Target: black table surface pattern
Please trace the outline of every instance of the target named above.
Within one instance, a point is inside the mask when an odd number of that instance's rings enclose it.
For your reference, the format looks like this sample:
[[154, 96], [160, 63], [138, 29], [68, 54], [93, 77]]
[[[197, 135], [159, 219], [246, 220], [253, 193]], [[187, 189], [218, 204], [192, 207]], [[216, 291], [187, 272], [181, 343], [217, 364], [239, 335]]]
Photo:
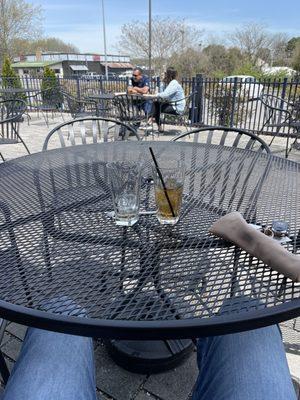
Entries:
[[[299, 253], [300, 216], [299, 211], [300, 165], [291, 161], [253, 151], [212, 145], [172, 142], [114, 142], [52, 150], [9, 161], [0, 165], [0, 316], [20, 323], [62, 332], [108, 338], [157, 339], [185, 338], [234, 332], [265, 326], [300, 315], [300, 285], [285, 278], [245, 252], [207, 233], [210, 225], [222, 215], [233, 210], [239, 210], [249, 222], [264, 225], [271, 224], [274, 219], [288, 222], [291, 241], [285, 245], [289, 251]], [[179, 223], [172, 227], [161, 226], [153, 214], [144, 215], [142, 211], [153, 211], [155, 207], [149, 150], [151, 145], [159, 161], [168, 158], [184, 160], [186, 171], [182, 211]], [[106, 164], [113, 160], [136, 160], [142, 162], [141, 215], [138, 223], [131, 228], [117, 227], [111, 217], [112, 205], [107, 178]]]

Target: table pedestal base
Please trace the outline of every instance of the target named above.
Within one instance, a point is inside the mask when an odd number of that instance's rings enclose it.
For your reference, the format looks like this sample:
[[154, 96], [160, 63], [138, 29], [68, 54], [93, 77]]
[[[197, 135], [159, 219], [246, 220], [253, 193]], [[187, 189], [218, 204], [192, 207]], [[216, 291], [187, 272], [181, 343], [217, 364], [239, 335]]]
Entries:
[[194, 345], [192, 341], [188, 339], [181, 339], [183, 340], [139, 341], [132, 340], [128, 341], [124, 340], [113, 340], [105, 341], [106, 346], [111, 357], [121, 367], [132, 372], [145, 374], [152, 373], [157, 373], [174, 368], [183, 362], [190, 354], [194, 350]]

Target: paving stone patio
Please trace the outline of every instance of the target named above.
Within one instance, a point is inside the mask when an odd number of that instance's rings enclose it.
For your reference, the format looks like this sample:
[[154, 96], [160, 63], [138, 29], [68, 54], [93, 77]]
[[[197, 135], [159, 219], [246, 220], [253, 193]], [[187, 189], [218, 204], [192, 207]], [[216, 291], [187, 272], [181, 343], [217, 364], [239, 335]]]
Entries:
[[[97, 388], [99, 399], [108, 400], [189, 400], [197, 374], [196, 357], [195, 351], [186, 362], [176, 369], [163, 373], [152, 375], [143, 375], [131, 373], [119, 367], [110, 359], [102, 342], [98, 340], [94, 342], [96, 366], [96, 376]], [[20, 133], [32, 153], [41, 151], [43, 143], [47, 134], [52, 127], [62, 122], [61, 117], [56, 117], [53, 119], [49, 118], [49, 129], [45, 124], [44, 120], [32, 114], [29, 126], [26, 121], [21, 124]], [[26, 327], [13, 323], [8, 323], [1, 346], [3, 352], [10, 369], [11, 369], [18, 356], [26, 330]], [[7, 160], [27, 154], [22, 145], [6, 145], [1, 147], [1, 152]], [[287, 354], [290, 370], [293, 375], [300, 381], [300, 355], [299, 348], [297, 352]], [[286, 142], [282, 139], [277, 139], [272, 149], [278, 150], [282, 150]], [[300, 151], [292, 150], [289, 159], [300, 162]], [[168, 134], [155, 137], [155, 140], [170, 140], [173, 136], [174, 130]], [[284, 336], [289, 334], [294, 335], [287, 322], [282, 328]], [[283, 157], [284, 153], [281, 151], [278, 155]], [[295, 339], [299, 345], [299, 335]], [[298, 399], [300, 399], [300, 395], [298, 390]]]

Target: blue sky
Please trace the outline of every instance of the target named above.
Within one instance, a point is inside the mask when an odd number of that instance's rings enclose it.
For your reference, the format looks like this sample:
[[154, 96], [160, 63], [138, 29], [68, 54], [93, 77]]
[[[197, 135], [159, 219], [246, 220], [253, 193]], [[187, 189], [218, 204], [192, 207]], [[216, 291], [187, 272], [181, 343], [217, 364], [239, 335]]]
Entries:
[[[244, 23], [251, 22], [257, 22], [265, 24], [268, 29], [273, 32], [285, 32], [292, 36], [300, 36], [300, 0], [289, 0], [285, 1], [273, 0], [253, 0], [249, 1], [237, 0], [224, 1], [218, 0], [152, 0], [152, 14], [164, 17], [176, 17], [183, 18], [188, 22], [204, 30], [207, 37], [214, 36], [221, 38], [227, 33]], [[74, 44], [83, 52], [103, 52], [102, 18], [101, 9], [101, 0], [28, 0], [32, 3], [41, 5], [44, 10], [44, 31], [47, 36], [55, 36]], [[108, 51], [117, 53], [117, 44], [121, 26], [125, 23], [134, 20], [148, 20], [148, 0], [104, 0], [105, 8]]]

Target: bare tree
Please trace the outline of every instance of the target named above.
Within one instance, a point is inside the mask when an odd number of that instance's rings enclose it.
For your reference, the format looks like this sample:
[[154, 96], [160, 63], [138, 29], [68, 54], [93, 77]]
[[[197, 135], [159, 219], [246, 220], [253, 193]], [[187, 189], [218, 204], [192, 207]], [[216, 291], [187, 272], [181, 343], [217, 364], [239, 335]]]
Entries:
[[271, 63], [274, 65], [280, 65], [278, 66], [286, 65], [288, 62], [288, 58], [287, 45], [289, 41], [289, 36], [285, 33], [276, 33], [272, 35], [272, 41], [270, 51], [271, 49], [271, 57], [272, 55]]
[[292, 65], [293, 69], [295, 69], [299, 74], [300, 72], [300, 42], [298, 43], [296, 43], [292, 58]]
[[256, 64], [261, 54], [264, 54], [264, 49], [270, 48], [272, 41], [272, 35], [269, 34], [263, 25], [255, 23], [245, 24], [242, 28], [236, 29], [233, 33], [229, 35], [229, 39], [234, 45], [238, 46], [241, 50], [249, 59], [252, 63]]
[[[152, 21], [152, 55], [155, 68], [157, 72], [160, 72], [167, 59], [173, 54], [180, 51], [183, 51], [188, 48], [193, 48], [198, 46], [201, 37], [204, 32], [188, 24], [183, 20], [167, 18], [163, 19], [155, 16]], [[137, 21], [133, 21], [122, 26], [121, 31], [121, 36], [118, 47], [123, 51], [128, 52], [131, 56], [141, 58], [147, 58], [149, 53], [148, 28], [148, 22]]]
[[35, 6], [23, 0], [0, 0], [0, 63], [3, 58], [6, 55], [11, 57], [15, 51], [15, 41], [18, 39], [33, 39], [41, 34], [41, 24], [42, 12], [40, 6]]
[[170, 65], [172, 65], [178, 72], [180, 77], [190, 77], [194, 76], [198, 73], [203, 71], [203, 65], [206, 60], [205, 55], [196, 49], [188, 48], [182, 52], [178, 52], [173, 54], [168, 61]]

